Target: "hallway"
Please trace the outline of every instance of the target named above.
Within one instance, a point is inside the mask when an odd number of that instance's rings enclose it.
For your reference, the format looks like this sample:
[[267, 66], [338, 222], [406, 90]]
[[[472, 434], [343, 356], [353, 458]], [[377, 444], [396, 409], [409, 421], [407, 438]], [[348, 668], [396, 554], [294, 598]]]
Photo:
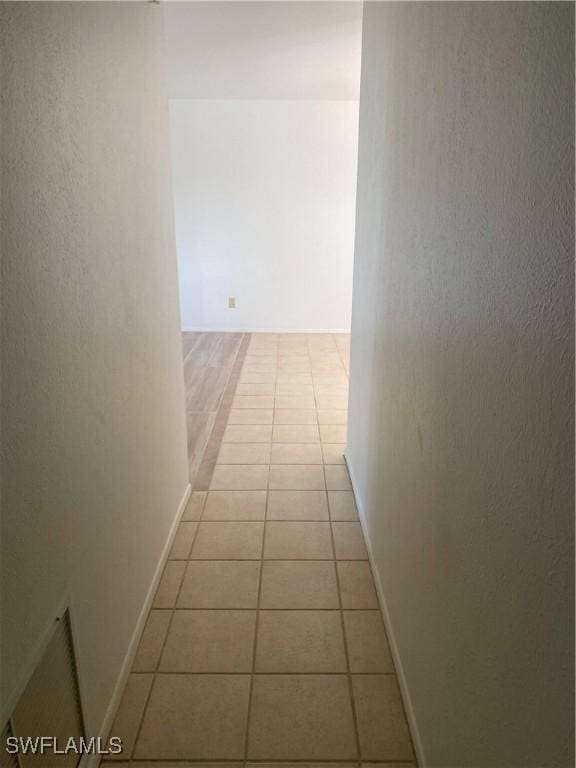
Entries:
[[184, 334], [185, 360], [192, 361], [191, 347], [207, 351], [206, 363], [217, 349], [236, 350], [227, 360], [228, 377], [214, 371], [186, 378], [188, 407], [196, 407], [209, 381], [220, 381], [213, 395], [209, 420], [214, 427], [193, 484], [193, 491], [179, 527], [139, 647], [112, 733], [124, 741], [124, 754], [102, 766], [144, 765], [159, 768], [188, 765], [163, 761], [301, 762], [320, 761], [415, 766], [412, 747], [343, 455], [346, 438], [349, 336], [341, 334], [231, 334], [227, 348], [226, 334]]

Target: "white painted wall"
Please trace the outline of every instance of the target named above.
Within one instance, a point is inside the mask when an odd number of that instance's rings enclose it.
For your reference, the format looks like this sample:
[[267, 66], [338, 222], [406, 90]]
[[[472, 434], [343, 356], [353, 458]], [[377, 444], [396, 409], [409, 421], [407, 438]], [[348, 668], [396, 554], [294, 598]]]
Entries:
[[[350, 325], [357, 149], [357, 101], [293, 100], [203, 100], [179, 99], [170, 101], [174, 192], [182, 322], [184, 328], [230, 330], [348, 330]], [[228, 296], [235, 296], [237, 309], [228, 309]]]
[[278, 0], [271, 2], [235, 0], [212, 0], [208, 2], [167, 2], [163, 4], [167, 45], [166, 60], [170, 98], [225, 99], [282, 99], [357, 100], [359, 96], [362, 3], [345, 0], [329, 0], [297, 2]]
[[1, 707], [4, 713], [64, 593], [71, 589], [88, 729], [97, 733], [105, 716], [144, 602], [188, 482], [175, 251], [169, 168], [168, 110], [164, 86], [161, 8], [147, 3], [10, 3], [0, 5], [2, 89], [1, 115], [2, 203], [2, 418], [3, 422], [2, 499]]
[[574, 8], [570, 3], [462, 3], [365, 3], [360, 120], [358, 205], [354, 282], [348, 457], [419, 739], [422, 765], [440, 768], [567, 768], [574, 765], [573, 640], [573, 252]]

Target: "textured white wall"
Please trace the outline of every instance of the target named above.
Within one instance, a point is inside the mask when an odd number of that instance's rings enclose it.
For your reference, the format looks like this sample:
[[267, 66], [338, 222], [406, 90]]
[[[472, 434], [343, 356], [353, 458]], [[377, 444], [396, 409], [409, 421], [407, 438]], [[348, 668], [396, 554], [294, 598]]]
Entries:
[[[170, 100], [174, 192], [182, 322], [185, 328], [268, 330], [348, 330], [350, 326], [357, 153], [358, 102], [309, 100], [207, 100]], [[235, 296], [237, 309], [228, 310], [228, 296]]]
[[175, 251], [169, 168], [168, 109], [164, 90], [161, 9], [144, 3], [13, 3], [0, 6], [2, 37], [2, 307], [3, 373], [2, 652], [1, 703], [4, 708], [66, 589], [71, 589], [88, 728], [94, 732], [101, 724], [171, 525], [188, 484]]
[[574, 765], [573, 748], [573, 370], [573, 6], [568, 3], [366, 3], [364, 14], [348, 455], [421, 744], [424, 765], [440, 768], [567, 768]]

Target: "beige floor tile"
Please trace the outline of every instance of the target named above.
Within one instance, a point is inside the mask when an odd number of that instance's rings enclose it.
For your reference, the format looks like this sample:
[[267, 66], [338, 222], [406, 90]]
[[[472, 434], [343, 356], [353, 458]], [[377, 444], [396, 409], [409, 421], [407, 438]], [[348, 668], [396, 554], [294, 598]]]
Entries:
[[273, 431], [272, 441], [279, 443], [319, 443], [318, 425], [282, 425], [274, 424]]
[[308, 347], [307, 340], [303, 337], [298, 339], [294, 338], [296, 334], [284, 335], [279, 336], [279, 341], [278, 345], [279, 355], [288, 356], [308, 356]]
[[379, 605], [368, 561], [348, 562], [337, 562], [338, 575], [343, 609], [378, 609]]
[[311, 373], [311, 364], [306, 349], [294, 350], [294, 355], [284, 351], [280, 348], [279, 353], [278, 372], [299, 373]]
[[256, 611], [238, 610], [177, 610], [174, 614], [160, 662], [160, 672], [215, 673], [251, 673], [254, 644], [256, 617]]
[[269, 464], [271, 448], [270, 443], [222, 443], [218, 456], [217, 464]]
[[313, 369], [323, 369], [339, 371], [343, 370], [342, 362], [337, 350], [322, 350], [312, 349], [310, 352], [310, 360]]
[[277, 346], [272, 346], [267, 349], [261, 348], [254, 351], [248, 350], [248, 353], [244, 359], [242, 366], [242, 370], [255, 368], [256, 369], [275, 369], [277, 365], [278, 355], [278, 350]]
[[204, 510], [203, 521], [256, 521], [265, 519], [266, 511], [266, 490], [248, 490], [244, 491], [209, 491]]
[[[139, 761], [132, 763], [132, 768], [243, 768], [244, 762], [233, 762], [229, 761], [221, 763], [217, 762], [183, 761]], [[115, 768], [121, 768], [130, 764], [126, 763], [106, 763], [100, 763], [99, 768], [104, 768], [112, 766]], [[343, 768], [341, 765], [334, 768]], [[329, 768], [327, 765], [323, 768]], [[301, 765], [299, 768], [303, 768]]]
[[393, 761], [412, 760], [414, 756], [397, 683], [394, 675], [353, 675], [352, 680], [359, 735], [361, 756], [364, 760], [385, 761]]
[[276, 355], [263, 355], [261, 354], [246, 358], [242, 370], [244, 372], [275, 372], [277, 367], [277, 360]]
[[131, 673], [129, 677], [123, 695], [111, 732], [122, 740], [123, 750], [122, 754], [117, 756], [120, 761], [132, 755], [138, 731], [154, 676], [150, 674]]
[[268, 493], [267, 520], [301, 520], [322, 521], [328, 519], [328, 508], [325, 491], [276, 491], [272, 490]]
[[329, 375], [342, 373], [344, 370], [342, 363], [336, 356], [332, 357], [327, 357], [324, 359], [314, 359], [311, 363], [311, 367], [313, 374], [322, 374]]
[[255, 672], [260, 673], [342, 673], [347, 671], [346, 659], [339, 611], [279, 611], [260, 611], [259, 617]]
[[307, 351], [307, 334], [300, 332], [293, 333], [277, 333], [278, 342], [280, 346], [285, 348], [304, 347]]
[[344, 618], [345, 631], [351, 672], [356, 673], [394, 673], [394, 668], [381, 614], [379, 610], [370, 611], [344, 611]]
[[188, 609], [255, 609], [257, 605], [260, 570], [260, 563], [256, 561], [225, 561], [212, 560], [208, 561], [189, 561], [178, 599], [177, 608]]
[[280, 339], [279, 346], [279, 351], [278, 358], [279, 362], [287, 363], [290, 362], [309, 362], [308, 346], [304, 339], [296, 344], [290, 343], [284, 343]]
[[323, 349], [326, 348], [332, 349], [336, 343], [337, 334], [326, 332], [312, 332], [306, 335], [310, 350], [314, 347]]
[[276, 372], [274, 368], [267, 371], [253, 370], [242, 370], [239, 381], [239, 383], [257, 383], [276, 382]]
[[303, 370], [310, 369], [310, 361], [307, 346], [290, 348], [279, 345], [278, 358], [278, 365], [279, 369], [293, 370], [296, 372]]
[[349, 383], [347, 374], [343, 366], [341, 366], [330, 371], [315, 370], [313, 374], [315, 389], [321, 390], [326, 394], [337, 394], [335, 395], [347, 394], [349, 390]]
[[345, 410], [348, 406], [348, 395], [331, 395], [319, 393], [316, 390], [316, 397], [315, 397], [318, 410]]
[[135, 754], [138, 759], [180, 759], [243, 760], [250, 685], [250, 675], [187, 675], [161, 675], [156, 677], [138, 741]]
[[[308, 372], [304, 373], [292, 373], [285, 371], [278, 371], [276, 382], [277, 386], [287, 384], [306, 385], [311, 386], [313, 381], [311, 373]], [[312, 392], [306, 394], [312, 395]]]
[[236, 396], [270, 396], [275, 394], [275, 382], [262, 382], [258, 383], [254, 382], [239, 382], [235, 391]]
[[[113, 757], [110, 761], [100, 762], [99, 768], [130, 768], [130, 763], [125, 761], [116, 761]], [[162, 768], [162, 764], [155, 763], [155, 768], [158, 768], [158, 765]]]
[[334, 563], [330, 561], [265, 561], [262, 566], [262, 579], [260, 603], [260, 608], [277, 609], [335, 609], [339, 607], [338, 593]]
[[261, 357], [268, 358], [277, 358], [278, 352], [278, 347], [277, 343], [272, 343], [268, 344], [248, 345], [247, 354], [251, 358]]
[[328, 490], [351, 490], [351, 485], [347, 469], [345, 466], [335, 466], [325, 465], [326, 486]]
[[264, 354], [277, 354], [278, 348], [278, 340], [275, 334], [264, 334], [259, 332], [252, 335], [250, 343], [248, 347], [247, 354], [253, 355]]
[[309, 398], [313, 398], [314, 392], [312, 384], [310, 383], [287, 382], [279, 379], [276, 383], [275, 397], [288, 397]]
[[182, 517], [182, 521], [196, 521], [200, 519], [206, 498], [206, 492], [197, 491], [191, 493], [189, 500], [186, 506]]
[[228, 419], [228, 425], [271, 425], [273, 421], [273, 409], [231, 409]]
[[[314, 385], [316, 393], [334, 396], [347, 396], [349, 392], [349, 382], [347, 372], [342, 365], [340, 368], [330, 371], [314, 370], [313, 375]], [[344, 407], [347, 408], [347, 401]]]
[[319, 443], [306, 443], [302, 444], [296, 443], [272, 443], [271, 464], [323, 464], [323, 459], [322, 451]]
[[343, 365], [336, 348], [328, 349], [322, 349], [314, 347], [310, 347], [309, 350], [310, 361], [313, 370], [326, 367], [327, 368], [340, 371], [343, 370]]
[[[414, 762], [390, 762], [386, 761], [385, 763], [375, 762], [369, 762], [363, 761], [359, 764], [364, 768], [418, 768]], [[138, 768], [142, 768], [139, 765]]]
[[169, 560], [184, 560], [188, 558], [196, 532], [198, 526], [198, 522], [182, 522], [178, 527], [169, 555]]
[[259, 675], [254, 678], [248, 744], [248, 759], [275, 760], [305, 759], [312, 760], [348, 760], [356, 758], [356, 744], [347, 677], [343, 675]]
[[275, 409], [314, 409], [316, 406], [314, 398], [310, 396], [275, 396]]
[[340, 560], [366, 560], [368, 556], [360, 523], [356, 522], [334, 522], [332, 525], [336, 558]]
[[317, 560], [333, 558], [332, 544], [330, 534], [330, 524], [325, 522], [289, 522], [273, 521], [266, 524], [264, 551], [264, 558], [275, 560], [284, 559], [288, 560], [307, 559]]
[[146, 624], [143, 632], [140, 641], [133, 665], [133, 672], [152, 672], [156, 669], [164, 642], [172, 614], [172, 610], [151, 610], [148, 616]]
[[278, 357], [276, 349], [272, 349], [266, 353], [261, 347], [259, 355], [255, 355], [250, 352], [247, 353], [244, 359], [244, 367], [247, 367], [255, 365], [276, 365]]
[[286, 362], [278, 364], [278, 371], [286, 371], [296, 373], [305, 373], [311, 371], [311, 366], [309, 362]]
[[274, 397], [261, 395], [247, 396], [238, 395], [234, 397], [232, 408], [237, 409], [269, 409], [274, 407]]
[[345, 443], [339, 444], [322, 443], [322, 451], [324, 463], [330, 465], [345, 465], [344, 455], [344, 451], [346, 447]]
[[322, 466], [308, 465], [274, 465], [270, 467], [269, 488], [276, 490], [320, 490], [324, 489], [325, 485], [324, 475]]
[[264, 538], [264, 558], [268, 560], [329, 560], [333, 559], [332, 542], [330, 536], [330, 523], [314, 522], [287, 522], [273, 521], [267, 523]]
[[352, 491], [328, 491], [328, 496], [330, 516], [333, 521], [354, 521], [358, 520], [358, 515], [353, 493]]
[[[261, 363], [251, 363], [243, 367], [239, 381], [242, 383], [265, 383], [268, 381], [275, 381], [277, 369], [275, 364], [264, 361]], [[257, 382], [254, 382], [254, 376], [259, 375]]]
[[316, 409], [276, 409], [274, 416], [274, 423], [282, 425], [316, 425], [317, 423]]
[[318, 409], [318, 420], [321, 425], [347, 425], [347, 409], [336, 409], [326, 410]]
[[[320, 763], [308, 762], [299, 762], [295, 763], [285, 762], [278, 763], [270, 762], [260, 762], [256, 763], [246, 762], [246, 768], [357, 768], [357, 763], [352, 763], [340, 762], [336, 763], [324, 762]], [[392, 768], [397, 768], [397, 766], [392, 766]]]
[[320, 342], [314, 337], [310, 337], [308, 343], [309, 353], [312, 360], [319, 359], [321, 360], [326, 359], [335, 359], [339, 361], [339, 354], [336, 345], [331, 337], [330, 337], [325, 341]]
[[224, 432], [223, 439], [223, 443], [267, 443], [271, 442], [272, 432], [272, 427], [268, 425], [256, 425], [228, 424]]
[[234, 559], [259, 559], [261, 556], [264, 524], [260, 522], [201, 522], [191, 555], [191, 559], [215, 559], [219, 560]]
[[312, 375], [312, 371], [311, 367], [309, 363], [293, 364], [289, 364], [285, 364], [279, 365], [278, 370], [278, 376], [282, 374], [295, 374]]
[[347, 425], [320, 424], [320, 433], [322, 442], [327, 443], [346, 443], [347, 437]]
[[269, 469], [268, 465], [216, 465], [210, 485], [210, 490], [265, 490], [268, 485], [268, 477]]
[[170, 608], [174, 606], [186, 567], [185, 561], [168, 561], [164, 569], [153, 603], [153, 608]]

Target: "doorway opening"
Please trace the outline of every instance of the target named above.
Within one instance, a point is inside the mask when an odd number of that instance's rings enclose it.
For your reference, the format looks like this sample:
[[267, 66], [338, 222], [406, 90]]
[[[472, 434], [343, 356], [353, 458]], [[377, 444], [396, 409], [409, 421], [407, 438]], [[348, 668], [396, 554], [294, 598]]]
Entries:
[[[327, 374], [333, 362], [340, 395], [348, 394], [342, 357], [349, 345], [352, 293], [362, 12], [361, 2], [181, 2], [164, 4], [174, 196], [191, 477], [199, 470], [244, 334], [278, 334], [279, 346], [309, 358]], [[269, 393], [269, 382], [245, 381], [244, 391]], [[312, 372], [302, 361], [298, 375]]]

